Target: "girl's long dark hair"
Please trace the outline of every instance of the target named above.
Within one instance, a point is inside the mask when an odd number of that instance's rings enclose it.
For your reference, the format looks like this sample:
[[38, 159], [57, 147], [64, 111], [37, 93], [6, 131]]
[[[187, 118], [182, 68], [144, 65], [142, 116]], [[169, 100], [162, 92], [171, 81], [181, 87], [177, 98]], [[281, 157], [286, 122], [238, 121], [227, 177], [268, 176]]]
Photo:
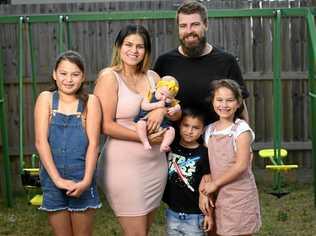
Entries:
[[[85, 65], [84, 60], [81, 55], [77, 52], [70, 50], [69, 50], [62, 53], [57, 57], [54, 67], [54, 71], [56, 72], [58, 67], [61, 62], [65, 60], [70, 62], [78, 66], [84, 77], [85, 75]], [[77, 98], [81, 100], [83, 103], [83, 109], [85, 110], [89, 95], [84, 83], [82, 83], [80, 87], [76, 93]], [[53, 81], [53, 87], [51, 90], [51, 91], [58, 90], [58, 88], [55, 80], [52, 77]]]

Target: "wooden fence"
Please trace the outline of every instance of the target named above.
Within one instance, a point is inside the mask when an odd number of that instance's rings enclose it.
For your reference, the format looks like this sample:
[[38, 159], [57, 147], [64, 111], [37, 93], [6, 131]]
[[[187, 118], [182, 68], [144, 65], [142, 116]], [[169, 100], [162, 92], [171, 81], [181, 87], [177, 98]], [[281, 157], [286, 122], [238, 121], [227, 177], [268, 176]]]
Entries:
[[[247, 103], [252, 126], [256, 133], [255, 150], [265, 147], [272, 147], [273, 130], [272, 97], [272, 19], [263, 17], [251, 18], [210, 18], [207, 37], [210, 43], [223, 48], [238, 57], [243, 74], [250, 93]], [[305, 19], [300, 17], [282, 18], [282, 66], [283, 110], [283, 136], [284, 146], [290, 150], [288, 162], [299, 165], [300, 169], [296, 171], [299, 181], [311, 181], [311, 140], [309, 103], [307, 73], [307, 43]], [[156, 59], [159, 54], [177, 46], [178, 42], [175, 20], [157, 20], [109, 21], [71, 23], [71, 29], [72, 49], [80, 52], [86, 60], [88, 77], [92, 85], [99, 71], [110, 63], [113, 41], [120, 28], [127, 23], [135, 22], [145, 25], [151, 33], [153, 49], [152, 61]], [[17, 175], [18, 158], [13, 158], [18, 155], [18, 127], [19, 123], [17, 70], [18, 66], [18, 26], [14, 24], [0, 24], [0, 46], [3, 51], [5, 71], [5, 89], [7, 100], [7, 107], [10, 153], [12, 157], [14, 175]], [[61, 14], [69, 12], [105, 12], [143, 10], [175, 10], [182, 1], [163, 1], [117, 2], [65, 4], [27, 5], [0, 5], [0, 15], [16, 15]], [[32, 25], [33, 45], [36, 58], [36, 75], [38, 82], [38, 91], [48, 88], [53, 64], [58, 51], [57, 23], [38, 23]], [[31, 67], [28, 41], [29, 39], [25, 28], [24, 38], [25, 62], [24, 94], [25, 98], [25, 151], [28, 156], [34, 152], [33, 109], [31, 90]], [[238, 0], [222, 1], [217, 0], [205, 2], [209, 9], [298, 7], [311, 6], [311, 1], [282, 1], [278, 2]], [[255, 166], [259, 173], [265, 165], [265, 161], [256, 157]], [[18, 185], [18, 177], [13, 184]]]

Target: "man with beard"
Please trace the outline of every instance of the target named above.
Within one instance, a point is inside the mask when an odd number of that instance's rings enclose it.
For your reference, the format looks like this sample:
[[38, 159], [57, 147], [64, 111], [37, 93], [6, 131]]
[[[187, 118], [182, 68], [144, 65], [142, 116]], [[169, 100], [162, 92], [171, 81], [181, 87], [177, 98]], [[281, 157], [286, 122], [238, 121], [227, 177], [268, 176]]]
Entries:
[[[248, 92], [245, 86], [240, 69], [235, 57], [208, 43], [206, 37], [206, 33], [208, 26], [207, 10], [205, 6], [196, 1], [187, 1], [178, 8], [176, 19], [178, 27], [180, 46], [160, 56], [155, 63], [154, 70], [161, 76], [169, 75], [173, 76], [178, 80], [180, 87], [177, 97], [181, 102], [182, 108], [191, 107], [201, 110], [205, 115], [207, 122], [212, 122], [217, 119], [215, 113], [211, 111], [209, 96], [209, 90], [211, 81], [224, 78], [236, 80], [241, 87], [244, 99], [248, 96]], [[243, 114], [243, 118], [247, 121], [249, 120], [246, 108]]]

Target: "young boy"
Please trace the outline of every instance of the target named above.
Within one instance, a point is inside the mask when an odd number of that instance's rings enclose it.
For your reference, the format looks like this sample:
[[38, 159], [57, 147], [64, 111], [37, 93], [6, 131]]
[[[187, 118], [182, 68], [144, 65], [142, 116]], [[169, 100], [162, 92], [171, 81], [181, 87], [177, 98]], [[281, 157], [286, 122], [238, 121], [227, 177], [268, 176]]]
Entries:
[[170, 207], [166, 209], [167, 235], [205, 235], [205, 231], [209, 231], [213, 225], [213, 221], [210, 215], [204, 216], [199, 207], [199, 185], [203, 175], [209, 174], [208, 149], [198, 142], [204, 130], [204, 118], [202, 114], [192, 109], [185, 109], [182, 114], [182, 119], [179, 126], [180, 140], [174, 141], [171, 146], [171, 150], [168, 155], [168, 179], [163, 198], [163, 201]]

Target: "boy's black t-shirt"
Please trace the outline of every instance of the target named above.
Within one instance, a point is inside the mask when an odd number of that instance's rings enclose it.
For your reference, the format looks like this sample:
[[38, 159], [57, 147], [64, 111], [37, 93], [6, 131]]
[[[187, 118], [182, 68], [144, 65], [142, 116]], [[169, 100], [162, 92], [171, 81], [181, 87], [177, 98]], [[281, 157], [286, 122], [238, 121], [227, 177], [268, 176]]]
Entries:
[[[179, 144], [174, 142], [171, 146], [171, 151], [168, 155], [168, 178], [167, 183], [163, 197], [163, 201], [168, 205], [170, 209], [176, 212], [179, 212], [195, 214], [199, 214], [202, 212], [199, 208], [199, 184], [203, 175], [210, 173], [207, 148], [200, 144], [198, 148], [190, 149], [184, 147]], [[179, 170], [182, 172], [180, 172], [187, 181], [187, 184], [182, 180], [179, 174]], [[194, 190], [194, 192], [188, 187], [191, 186]]]

